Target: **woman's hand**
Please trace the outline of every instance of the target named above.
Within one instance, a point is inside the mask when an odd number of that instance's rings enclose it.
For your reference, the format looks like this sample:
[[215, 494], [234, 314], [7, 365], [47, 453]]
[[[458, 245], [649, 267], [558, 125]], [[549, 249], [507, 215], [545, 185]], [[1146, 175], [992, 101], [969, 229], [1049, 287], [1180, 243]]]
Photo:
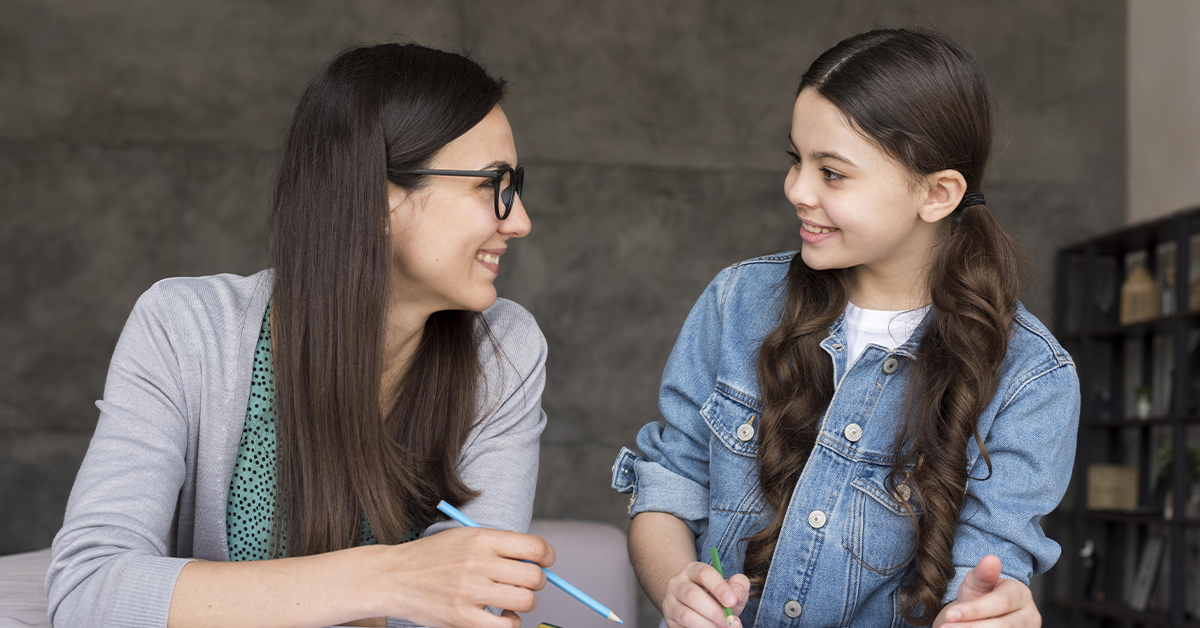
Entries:
[[[546, 577], [540, 566], [551, 566], [555, 558], [553, 547], [537, 536], [496, 530], [469, 528], [454, 528], [422, 539], [394, 546], [381, 546], [371, 566], [374, 596], [378, 615], [406, 618], [422, 625], [442, 628], [517, 628], [521, 623], [515, 612], [531, 612], [537, 605], [536, 591], [545, 587]], [[485, 605], [505, 609], [500, 617], [486, 610]]]
[[936, 628], [1037, 628], [1041, 626], [1041, 617], [1034, 603], [1029, 587], [1018, 581], [1000, 578], [1001, 562], [998, 557], [989, 555], [983, 558], [967, 575], [959, 588], [956, 601], [944, 607], [932, 626]]
[[[738, 617], [748, 601], [750, 586], [748, 578], [742, 574], [735, 574], [725, 581], [714, 567], [700, 562], [690, 562], [668, 582], [666, 592], [660, 606], [669, 628], [742, 628]], [[722, 605], [733, 609], [732, 623], [727, 623]]]

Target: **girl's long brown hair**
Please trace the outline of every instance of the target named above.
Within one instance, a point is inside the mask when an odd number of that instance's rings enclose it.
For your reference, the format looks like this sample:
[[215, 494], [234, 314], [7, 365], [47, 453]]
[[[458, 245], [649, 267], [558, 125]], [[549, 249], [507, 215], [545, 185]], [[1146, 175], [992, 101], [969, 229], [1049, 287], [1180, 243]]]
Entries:
[[479, 123], [503, 97], [504, 85], [467, 57], [415, 45], [385, 44], [354, 48], [338, 56], [311, 83], [302, 96], [285, 141], [271, 219], [271, 251], [274, 270], [271, 335], [276, 384], [277, 432], [277, 491], [273, 555], [310, 555], [358, 545], [364, 515], [381, 543], [397, 543], [407, 531], [424, 528], [436, 519], [439, 498], [459, 506], [476, 495], [459, 477], [456, 464], [476, 414], [476, 388], [479, 374], [477, 312], [443, 311], [430, 316], [409, 367], [395, 390], [381, 391], [383, 341], [393, 255], [390, 236], [384, 231], [388, 220], [387, 181], [414, 190], [428, 181], [407, 172], [425, 167], [438, 150]]
[[[1023, 251], [981, 204], [958, 210], [948, 219], [957, 223], [934, 253], [927, 280], [934, 310], [911, 365], [904, 419], [894, 439], [892, 466], [886, 482], [890, 492], [906, 481], [917, 509], [907, 505], [916, 530], [910, 564], [899, 591], [902, 614], [911, 624], [924, 625], [934, 621], [954, 570], [952, 550], [967, 483], [967, 447], [974, 438], [991, 475], [991, 462], [977, 429], [977, 420], [993, 398], [1029, 265]], [[837, 107], [856, 129], [917, 177], [952, 168], [963, 174], [970, 192], [980, 190], [992, 146], [991, 102], [983, 72], [969, 52], [939, 33], [879, 29], [848, 38], [820, 56], [804, 74], [798, 92], [810, 87]], [[795, 485], [810, 454], [834, 390], [832, 359], [819, 345], [847, 305], [852, 269], [813, 270], [797, 254], [790, 264], [783, 318], [761, 346], [756, 367], [764, 405], [758, 457], [761, 488], [773, 512], [762, 530], [747, 539], [745, 571], [759, 592], [763, 587]]]

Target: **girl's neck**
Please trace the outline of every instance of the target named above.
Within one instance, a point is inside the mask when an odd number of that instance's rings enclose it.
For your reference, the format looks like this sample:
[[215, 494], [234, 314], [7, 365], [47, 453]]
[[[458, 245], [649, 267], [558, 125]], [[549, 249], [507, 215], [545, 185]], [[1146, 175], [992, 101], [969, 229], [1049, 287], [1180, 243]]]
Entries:
[[850, 269], [851, 277], [850, 302], [862, 309], [890, 311], [903, 311], [924, 307], [930, 303], [925, 272], [906, 271], [895, 266], [887, 266], [881, 269], [861, 265]]

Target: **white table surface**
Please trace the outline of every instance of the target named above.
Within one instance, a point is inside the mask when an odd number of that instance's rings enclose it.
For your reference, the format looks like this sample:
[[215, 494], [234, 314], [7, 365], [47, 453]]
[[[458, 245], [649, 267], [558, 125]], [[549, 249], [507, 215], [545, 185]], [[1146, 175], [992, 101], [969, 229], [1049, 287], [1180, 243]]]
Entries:
[[0, 628], [27, 628], [32, 626], [50, 628], [47, 616], [48, 601], [44, 591], [44, 580], [50, 561], [50, 548], [43, 550], [0, 557]]

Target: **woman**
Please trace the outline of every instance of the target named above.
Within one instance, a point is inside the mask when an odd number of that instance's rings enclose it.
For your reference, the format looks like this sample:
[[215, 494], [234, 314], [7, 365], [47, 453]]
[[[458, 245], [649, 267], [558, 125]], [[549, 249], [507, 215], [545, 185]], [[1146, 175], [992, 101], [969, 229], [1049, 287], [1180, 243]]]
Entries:
[[[499, 105], [505, 86], [466, 57], [414, 45], [390, 44], [349, 49], [318, 75], [303, 94], [286, 139], [272, 214], [272, 269], [247, 277], [225, 275], [160, 281], [139, 299], [115, 350], [95, 435], [72, 492], [46, 581], [54, 626], [323, 626], [361, 620], [357, 625], [390, 625], [387, 616], [432, 626], [519, 626], [515, 611], [532, 610], [554, 550], [528, 534], [538, 457], [546, 344], [532, 317], [516, 303], [497, 299], [493, 283], [509, 241], [529, 234], [530, 224], [520, 197], [522, 177], [509, 125]], [[492, 530], [451, 529], [435, 509], [443, 498]]]
[[[1030, 577], [1051, 567], [1061, 551], [1037, 524], [1062, 498], [1071, 474], [1079, 409], [1079, 384], [1072, 360], [1040, 322], [1020, 305], [1025, 261], [1020, 249], [989, 214], [981, 190], [992, 143], [991, 105], [983, 73], [969, 52], [940, 34], [883, 29], [857, 35], [824, 52], [803, 75], [793, 107], [785, 192], [801, 223], [802, 249], [736, 264], [718, 274], [690, 313], [665, 370], [659, 403], [666, 423], [650, 423], [637, 436], [642, 456], [624, 449], [614, 468], [613, 487], [631, 493], [630, 552], [640, 580], [671, 628], [724, 626], [723, 605], [738, 613], [731, 626], [1037, 626], [1041, 622], [1026, 585]], [[706, 563], [710, 548], [717, 548], [729, 580]]]

